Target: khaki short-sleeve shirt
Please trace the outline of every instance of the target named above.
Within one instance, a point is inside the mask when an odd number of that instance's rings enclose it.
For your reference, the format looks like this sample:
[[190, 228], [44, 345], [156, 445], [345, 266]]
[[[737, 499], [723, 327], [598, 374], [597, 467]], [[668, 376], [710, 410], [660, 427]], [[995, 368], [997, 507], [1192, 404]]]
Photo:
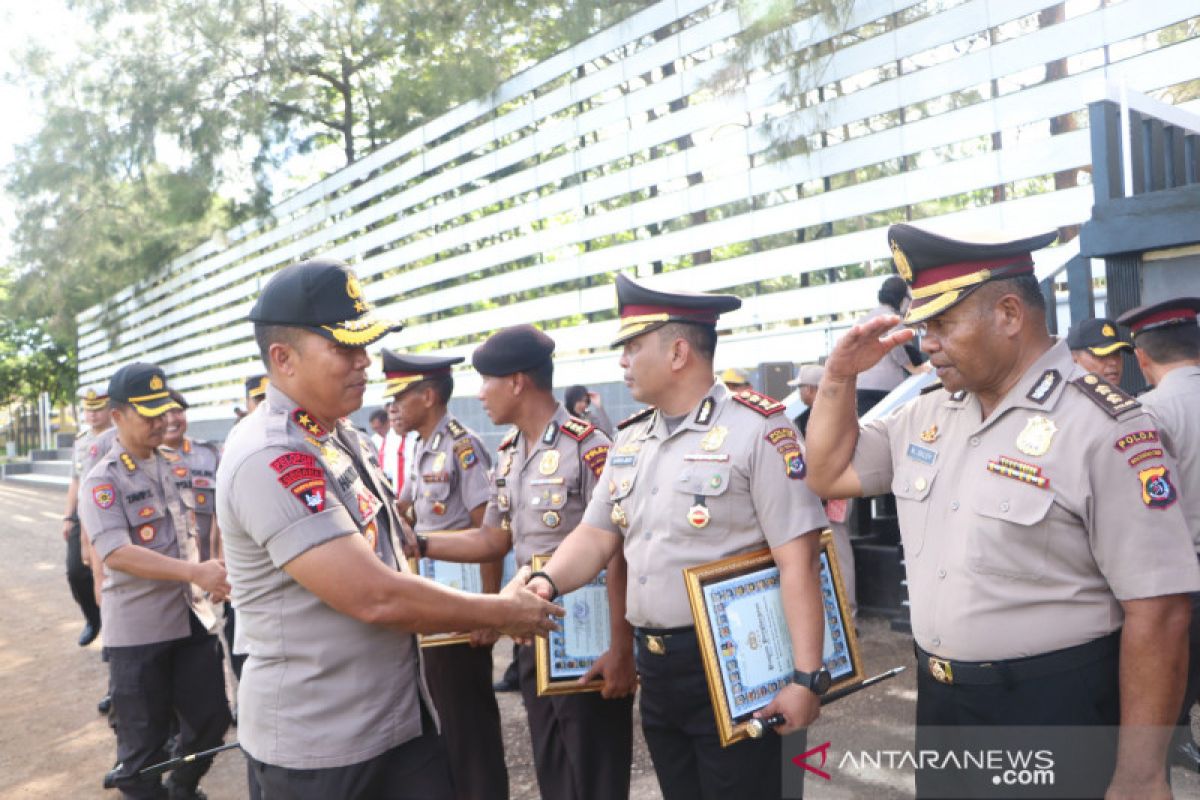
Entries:
[[415, 636], [358, 621], [337, 611], [299, 584], [283, 568], [288, 562], [320, 544], [348, 535], [363, 535], [379, 559], [393, 569], [408, 570], [392, 532], [399, 531], [393, 510], [394, 498], [369, 443], [344, 420], [329, 432], [275, 386], [269, 386], [265, 401], [232, 430], [217, 472], [217, 513], [244, 646], [249, 655], [239, 685], [239, 737], [243, 747], [257, 760], [291, 769], [318, 769], [356, 764], [421, 735], [420, 701], [433, 708], [424, 684]]
[[[113, 436], [111, 447], [90, 470], [81, 485], [79, 513], [97, 554], [102, 560], [122, 546], [142, 547], [170, 558], [199, 560], [191, 491], [177, 485], [168, 462], [157, 451], [145, 460], [135, 459]], [[140, 577], [106, 565], [101, 608], [104, 647], [136, 646], [184, 638], [190, 636], [189, 609], [207, 626], [214, 621], [211, 607], [197, 587], [177, 581], [157, 580]]]
[[74, 445], [74, 455], [72, 465], [72, 476], [81, 480], [86, 477], [94, 465], [109, 451], [116, 436], [116, 426], [111, 426], [98, 434], [89, 430], [77, 436]]
[[1163, 445], [1174, 458], [1178, 468], [1176, 486], [1182, 489], [1180, 503], [1197, 551], [1200, 554], [1200, 366], [1189, 366], [1174, 369], [1162, 378], [1159, 385], [1139, 398], [1144, 407], [1148, 409], [1157, 421]]
[[215, 477], [220, 458], [220, 451], [215, 444], [185, 437], [178, 451], [163, 446], [160, 451], [170, 464], [178, 483], [191, 489], [195, 502], [200, 560], [207, 560], [211, 555], [211, 533], [216, 511], [215, 504]]
[[485, 512], [484, 526], [511, 529], [518, 566], [528, 564], [534, 554], [551, 554], [580, 521], [609, 453], [610, 439], [592, 424], [569, 415], [560, 404], [538, 441], [527, 442], [515, 431], [502, 442], [493, 476], [492, 494]]
[[472, 510], [487, 503], [490, 496], [489, 471], [492, 459], [478, 437], [447, 413], [436, 427], [427, 442], [421, 442], [416, 452], [413, 476], [405, 485], [404, 493], [413, 505], [417, 532], [460, 530], [470, 527], [470, 514]]
[[778, 547], [807, 532], [825, 528], [827, 521], [820, 502], [802, 480], [807, 471], [797, 430], [782, 412], [783, 405], [750, 391], [733, 395], [718, 381], [697, 407], [671, 432], [658, 411], [648, 412], [620, 430], [583, 522], [623, 536], [628, 570], [627, 619], [637, 627], [683, 627], [693, 622], [683, 576], [683, 569], [767, 546]]
[[985, 421], [975, 395], [934, 390], [861, 429], [852, 462], [866, 495], [895, 494], [904, 551], [913, 632], [919, 646], [941, 657], [969, 661], [996, 660], [1030, 656], [1085, 643], [1117, 630], [1123, 623], [1122, 601], [1200, 589], [1200, 574], [1178, 501], [1180, 492], [1195, 491], [1179, 482], [1174, 461], [1153, 445], [1160, 440], [1156, 422], [1132, 399], [1074, 364], [1065, 343], [1058, 342], [1039, 359]]

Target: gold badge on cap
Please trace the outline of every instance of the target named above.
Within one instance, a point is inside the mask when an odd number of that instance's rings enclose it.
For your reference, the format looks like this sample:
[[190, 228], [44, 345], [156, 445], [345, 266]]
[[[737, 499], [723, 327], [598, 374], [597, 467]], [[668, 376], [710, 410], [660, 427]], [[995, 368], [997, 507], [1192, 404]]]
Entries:
[[539, 466], [539, 473], [545, 476], [553, 475], [559, 467], [560, 455], [557, 450], [550, 450], [543, 453]]
[[153, 375], [149, 382], [149, 386], [152, 391], [159, 391], [164, 387], [164, 383], [161, 377], [157, 375]]
[[721, 447], [728, 433], [728, 429], [724, 426], [714, 426], [702, 439], [700, 445], [701, 449], [708, 451], [715, 451]]
[[622, 528], [628, 527], [628, 520], [624, 510], [619, 503], [614, 503], [610, 516], [611, 521], [616, 525]]
[[710, 523], [711, 515], [709, 510], [704, 504], [696, 504], [691, 507], [688, 513], [688, 520], [692, 527], [699, 529], [706, 527]]
[[551, 528], [556, 528], [560, 524], [561, 518], [557, 511], [548, 511], [543, 514], [542, 519], [544, 526]]
[[939, 435], [938, 425], [934, 424], [920, 434], [920, 438], [923, 442], [932, 443], [936, 441]]
[[896, 242], [890, 242], [894, 262], [898, 273], [906, 282], [911, 283], [913, 276], [911, 265], [906, 255]]
[[1101, 330], [1103, 335], [1107, 337], [1115, 337], [1116, 333], [1115, 329], [1110, 325], [1105, 324]]
[[1016, 439], [1016, 446], [1022, 453], [1032, 456], [1044, 456], [1049, 450], [1053, 437], [1058, 429], [1054, 422], [1044, 416], [1034, 416], [1028, 420], [1025, 427]]

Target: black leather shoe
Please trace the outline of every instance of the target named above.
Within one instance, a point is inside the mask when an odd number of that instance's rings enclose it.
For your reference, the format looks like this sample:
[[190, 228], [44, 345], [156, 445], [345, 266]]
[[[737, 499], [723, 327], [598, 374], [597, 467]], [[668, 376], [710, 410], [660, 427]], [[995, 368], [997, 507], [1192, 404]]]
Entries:
[[84, 647], [90, 644], [96, 639], [100, 632], [100, 625], [97, 623], [87, 622], [78, 639], [79, 646]]
[[501, 680], [493, 683], [493, 688], [495, 692], [514, 692], [519, 690], [519, 681], [514, 678], [510, 678], [506, 676]]
[[1170, 761], [1172, 765], [1181, 767], [1193, 772], [1200, 772], [1200, 749], [1194, 741], [1188, 741], [1173, 745], [1170, 749]]
[[99, 714], [106, 715], [111, 711], [112, 701], [111, 695], [105, 695], [99, 702], [97, 705], [97, 710]]
[[198, 788], [190, 789], [177, 786], [169, 778], [166, 784], [169, 800], [207, 800], [207, 794]]

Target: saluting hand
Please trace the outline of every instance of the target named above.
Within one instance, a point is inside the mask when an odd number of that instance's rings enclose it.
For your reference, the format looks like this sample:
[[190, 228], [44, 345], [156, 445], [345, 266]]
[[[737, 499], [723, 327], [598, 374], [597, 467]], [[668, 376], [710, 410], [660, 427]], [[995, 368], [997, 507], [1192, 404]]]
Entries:
[[883, 315], [853, 326], [837, 342], [825, 365], [825, 377], [842, 381], [848, 380], [874, 366], [892, 349], [913, 340], [915, 332], [908, 327], [883, 336], [901, 320], [897, 315]]
[[219, 560], [211, 559], [195, 565], [192, 574], [191, 582], [198, 586], [207, 593], [212, 601], [217, 603], [224, 602], [230, 593], [231, 587], [227, 580], [227, 574], [224, 566]]
[[776, 714], [784, 715], [785, 723], [772, 729], [779, 735], [786, 735], [811, 725], [820, 714], [820, 698], [808, 689], [795, 684], [789, 684], [783, 688], [767, 706], [754, 714], [756, 718], [765, 719]]

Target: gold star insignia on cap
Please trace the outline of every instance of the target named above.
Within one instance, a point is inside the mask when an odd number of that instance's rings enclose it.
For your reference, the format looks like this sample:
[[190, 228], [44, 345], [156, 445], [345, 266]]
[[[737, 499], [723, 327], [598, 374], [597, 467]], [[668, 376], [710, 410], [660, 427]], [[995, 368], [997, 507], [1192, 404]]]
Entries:
[[360, 283], [356, 276], [352, 273], [347, 273], [346, 293], [350, 299], [357, 300], [362, 297], [362, 288]]
[[159, 391], [164, 387], [164, 383], [161, 377], [155, 375], [150, 378], [149, 386], [152, 391]]

